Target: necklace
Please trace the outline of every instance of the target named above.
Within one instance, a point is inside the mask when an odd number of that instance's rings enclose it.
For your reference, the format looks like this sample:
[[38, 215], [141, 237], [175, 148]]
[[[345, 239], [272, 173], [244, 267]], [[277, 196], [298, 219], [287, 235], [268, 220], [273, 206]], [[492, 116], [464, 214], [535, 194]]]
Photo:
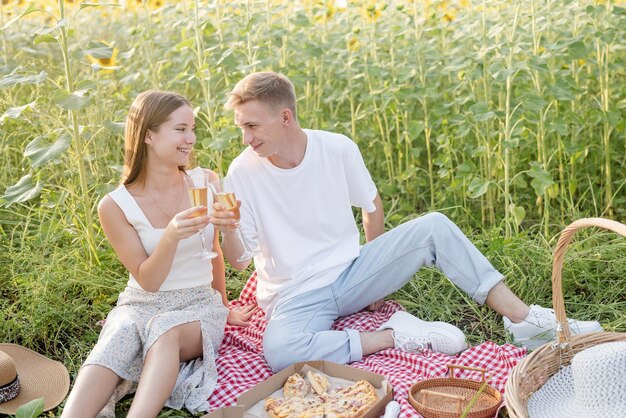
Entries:
[[165, 211], [157, 202], [149, 191], [150, 190], [146, 189], [146, 192], [148, 196], [158, 210], [164, 215], [165, 215], [168, 220], [171, 220], [178, 211], [180, 207], [182, 200], [183, 190], [180, 186], [179, 188], [181, 189], [178, 195], [177, 199], [178, 203], [175, 209], [173, 214], [171, 214]]

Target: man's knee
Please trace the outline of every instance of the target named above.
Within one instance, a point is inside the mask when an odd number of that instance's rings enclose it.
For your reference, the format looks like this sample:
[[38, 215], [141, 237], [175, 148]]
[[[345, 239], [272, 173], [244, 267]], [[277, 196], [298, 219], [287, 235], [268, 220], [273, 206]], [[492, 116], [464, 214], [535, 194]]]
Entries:
[[439, 212], [432, 212], [427, 214], [422, 217], [425, 221], [426, 220], [435, 227], [440, 226], [447, 226], [451, 224], [452, 222], [447, 216]]
[[265, 358], [272, 371], [277, 372], [294, 363], [301, 361], [310, 360], [306, 358], [307, 335], [303, 333], [297, 333], [289, 332], [276, 326], [272, 327], [270, 322], [265, 331], [263, 339], [263, 350]]

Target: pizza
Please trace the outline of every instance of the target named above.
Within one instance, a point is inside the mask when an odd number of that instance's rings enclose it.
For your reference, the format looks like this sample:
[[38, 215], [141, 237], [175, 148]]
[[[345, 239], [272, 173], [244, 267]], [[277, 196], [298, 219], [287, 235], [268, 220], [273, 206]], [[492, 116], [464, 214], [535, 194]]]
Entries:
[[329, 386], [328, 380], [323, 374], [313, 372], [310, 369], [307, 373], [307, 377], [314, 391], [319, 395], [324, 394], [327, 390]]
[[309, 385], [301, 374], [297, 373], [290, 376], [284, 384], [283, 389], [284, 397], [287, 398], [298, 397], [296, 396], [305, 397], [309, 393], [310, 389]]
[[329, 404], [329, 413], [335, 414], [339, 417], [346, 418], [355, 418], [362, 417], [378, 400], [378, 396], [373, 386], [368, 382], [364, 380], [360, 380], [347, 387], [338, 389], [329, 394], [333, 399]]
[[373, 386], [364, 379], [349, 386], [324, 393], [320, 395], [312, 394], [305, 397], [299, 396], [280, 398], [268, 398], [265, 402], [265, 409], [271, 418], [361, 418], [379, 399]]
[[316, 398], [306, 398], [297, 396], [288, 399], [284, 398], [275, 399], [271, 398], [266, 399], [265, 404], [265, 409], [271, 418], [305, 418], [322, 417], [324, 414], [324, 410], [322, 402]]
[[368, 381], [364, 380], [360, 380], [349, 386], [344, 388], [335, 389], [334, 393], [342, 396], [348, 398], [362, 399], [367, 400], [371, 398], [377, 398], [376, 392], [373, 386]]

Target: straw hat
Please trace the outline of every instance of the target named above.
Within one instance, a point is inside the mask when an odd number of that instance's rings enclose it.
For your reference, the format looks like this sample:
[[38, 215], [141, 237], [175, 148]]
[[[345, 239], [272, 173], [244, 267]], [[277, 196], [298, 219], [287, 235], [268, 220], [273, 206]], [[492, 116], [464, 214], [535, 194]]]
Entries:
[[35, 399], [44, 398], [44, 412], [58, 406], [68, 393], [70, 380], [68, 372], [64, 365], [56, 361], [51, 360], [42, 355], [24, 347], [13, 344], [0, 344], [0, 414], [15, 414], [18, 407]]
[[626, 357], [626, 342], [610, 342], [597, 345], [586, 349], [574, 355], [570, 366], [565, 367], [548, 380], [540, 389], [531, 396], [528, 402], [528, 412], [530, 417], [551, 418], [571, 417], [600, 418], [623, 418], [626, 414]]

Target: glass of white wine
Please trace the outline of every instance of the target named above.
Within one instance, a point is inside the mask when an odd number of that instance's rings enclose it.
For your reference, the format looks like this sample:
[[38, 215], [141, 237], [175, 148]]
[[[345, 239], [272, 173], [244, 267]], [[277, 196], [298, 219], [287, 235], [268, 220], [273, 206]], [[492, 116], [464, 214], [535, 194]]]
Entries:
[[215, 201], [216, 201], [226, 208], [227, 211], [233, 212], [236, 223], [236, 234], [244, 249], [244, 251], [237, 260], [240, 262], [248, 260], [260, 254], [260, 252], [250, 249], [242, 234], [240, 224], [240, 212], [235, 194], [228, 186], [229, 179], [227, 176], [216, 181], [211, 182], [209, 185], [213, 192]]
[[[204, 171], [197, 170], [199, 172], [189, 173], [184, 176], [184, 180], [188, 191], [190, 201], [192, 207], [197, 206], [202, 206], [207, 207], [208, 203], [208, 191], [209, 177]], [[216, 257], [218, 254], [213, 251], [208, 251], [206, 245], [206, 240], [204, 228], [201, 228], [199, 232], [202, 247], [201, 251], [192, 257], [204, 260], [209, 260]], [[191, 216], [193, 217], [198, 217], [207, 214], [206, 208], [204, 211], [198, 211]]]

